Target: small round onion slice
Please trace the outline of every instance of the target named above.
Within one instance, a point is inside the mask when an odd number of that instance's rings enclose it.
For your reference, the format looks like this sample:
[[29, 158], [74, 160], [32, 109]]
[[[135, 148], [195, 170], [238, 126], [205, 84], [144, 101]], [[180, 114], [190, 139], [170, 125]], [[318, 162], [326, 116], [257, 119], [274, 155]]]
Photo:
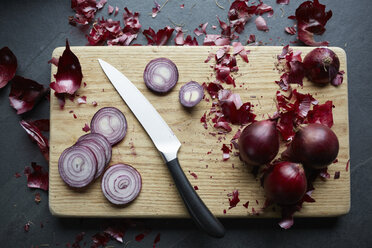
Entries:
[[63, 181], [71, 187], [78, 188], [82, 188], [86, 186], [93, 181], [96, 173], [97, 167], [97, 162], [93, 153], [90, 149], [84, 146], [79, 145], [75, 145], [68, 148], [63, 151], [58, 161], [58, 167], [59, 173]]
[[76, 145], [79, 145], [84, 146], [90, 149], [93, 153], [96, 159], [97, 163], [97, 170], [95, 176], [95, 178], [98, 178], [102, 173], [103, 172], [106, 165], [106, 160], [105, 151], [104, 149], [97, 141], [89, 139], [85, 139], [77, 142]]
[[106, 137], [101, 134], [97, 133], [88, 133], [90, 134], [86, 134], [80, 137], [77, 142], [84, 140], [92, 140], [98, 143], [103, 147], [105, 154], [105, 163], [106, 165], [110, 162], [112, 154], [112, 149], [111, 145], [107, 139]]
[[123, 113], [118, 109], [114, 107], [104, 107], [97, 111], [93, 117], [91, 121], [91, 133], [97, 133], [102, 134], [108, 140], [111, 145], [115, 145], [119, 142], [125, 137], [127, 129], [127, 124], [126, 119]]
[[150, 61], [147, 65], [144, 71], [143, 77], [145, 83], [147, 87], [155, 92], [161, 93], [165, 93], [171, 90], [176, 84], [178, 80], [178, 70], [175, 64], [170, 60], [166, 58], [158, 58]]
[[198, 83], [194, 81], [191, 81], [182, 86], [179, 92], [179, 99], [181, 104], [186, 107], [192, 107], [198, 104], [202, 99], [204, 95], [204, 90], [202, 86]]
[[112, 203], [118, 205], [122, 205], [127, 204], [135, 199], [139, 194], [141, 190], [142, 186], [142, 181], [141, 176], [137, 170], [130, 165], [122, 164], [115, 164], [110, 167], [105, 171], [103, 176], [101, 185], [103, 193], [108, 200]]

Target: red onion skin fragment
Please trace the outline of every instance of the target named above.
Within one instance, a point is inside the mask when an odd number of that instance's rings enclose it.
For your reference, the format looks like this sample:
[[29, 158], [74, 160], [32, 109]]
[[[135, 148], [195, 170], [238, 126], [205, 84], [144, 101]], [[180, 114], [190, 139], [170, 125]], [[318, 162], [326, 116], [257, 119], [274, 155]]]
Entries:
[[304, 169], [300, 164], [284, 161], [273, 165], [271, 167], [264, 175], [264, 181], [263, 185], [267, 199], [275, 203], [282, 205], [289, 205], [294, 204], [300, 201], [303, 197], [306, 191], [307, 187], [307, 181]]
[[62, 93], [66, 93], [71, 95], [75, 93], [81, 86], [82, 78], [83, 77], [79, 60], [76, 56], [70, 49], [68, 41], [66, 39], [66, 48], [63, 53], [59, 60], [57, 72], [54, 76], [57, 82], [51, 82], [50, 86], [55, 92], [60, 94]]
[[126, 134], [127, 130], [127, 122], [125, 117], [123, 113], [119, 109], [112, 107], [104, 107], [97, 111], [91, 120], [91, 124], [90, 125], [92, 133], [98, 133], [103, 135], [109, 141], [112, 146], [118, 143], [123, 140]]
[[267, 26], [266, 20], [261, 16], [258, 16], [255, 21], [256, 26], [257, 30], [263, 31], [267, 31], [270, 29]]
[[182, 86], [180, 89], [179, 94], [179, 100], [180, 102], [183, 106], [188, 108], [196, 106], [203, 98], [204, 96], [204, 88], [198, 83], [194, 81], [190, 81]]
[[160, 237], [161, 235], [162, 234], [158, 233], [155, 238], [153, 242], [153, 248], [155, 248], [157, 243], [161, 242], [160, 241]]
[[170, 60], [166, 58], [158, 58], [150, 61], [146, 66], [143, 75], [144, 81], [147, 87], [154, 92], [160, 93], [164, 93], [168, 92], [175, 86], [178, 81], [179, 76], [177, 66]]
[[142, 186], [142, 181], [141, 176], [137, 170], [130, 165], [122, 164], [116, 164], [109, 167], [105, 172], [102, 179], [101, 185], [102, 191], [105, 196], [107, 200], [116, 205], [125, 205], [133, 201], [139, 194], [141, 190]]
[[234, 190], [231, 194], [232, 198], [230, 199], [229, 197], [229, 202], [230, 206], [229, 209], [234, 208], [232, 207], [236, 207], [236, 206], [240, 201], [239, 196], [239, 192], [238, 190]]
[[306, 75], [309, 79], [311, 81], [315, 83], [322, 84], [326, 84], [331, 83], [335, 79], [339, 72], [340, 62], [338, 57], [331, 49], [325, 48], [315, 48], [310, 52], [306, 55], [303, 62], [306, 73]]
[[73, 188], [83, 188], [90, 184], [94, 179], [97, 169], [97, 162], [94, 154], [88, 147], [77, 145], [68, 148], [63, 151], [58, 161], [58, 170], [61, 177], [64, 182], [69, 186]]
[[288, 5], [290, 1], [290, 0], [276, 0], [276, 3], [278, 4], [282, 4], [285, 5], [283, 4]]
[[143, 33], [145, 36], [148, 42], [148, 45], [156, 45], [160, 46], [161, 45], [165, 45], [171, 36], [174, 30], [174, 29], [168, 26], [167, 25], [164, 29], [160, 29], [156, 34], [155, 31], [153, 29], [149, 28], [148, 30], [144, 30]]
[[31, 165], [33, 169], [32, 173], [30, 167], [26, 167], [24, 171], [24, 173], [27, 177], [27, 186], [30, 188], [38, 188], [47, 191], [49, 187], [49, 174], [48, 172], [43, 170], [43, 167], [40, 166], [33, 162], [32, 161]]
[[46, 160], [49, 161], [49, 143], [47, 138], [41, 133], [40, 129], [36, 125], [29, 121], [29, 122], [23, 120], [19, 122], [22, 127], [27, 133], [32, 140], [36, 142], [39, 147], [39, 148], [43, 155]]
[[315, 105], [312, 111], [311, 109], [308, 113], [307, 120], [308, 118], [308, 123], [317, 123], [322, 124], [329, 127], [330, 129], [333, 125], [333, 117], [332, 110], [333, 106], [332, 101], [327, 101], [327, 102], [321, 105]]
[[241, 134], [239, 138], [239, 148], [240, 156], [241, 160], [250, 165], [256, 166], [268, 163], [275, 158], [279, 150], [279, 134], [276, 128], [276, 122], [269, 120], [263, 120], [261, 121], [255, 122], [245, 127]]
[[291, 16], [288, 18], [297, 20], [298, 32], [298, 39], [303, 42], [307, 45], [314, 46], [328, 46], [328, 41], [320, 42], [314, 42], [314, 34], [321, 35], [326, 31], [325, 26], [327, 22], [332, 16], [332, 11], [325, 12], [325, 5], [320, 4], [318, 0], [314, 0], [313, 2], [309, 1], [303, 2], [296, 10], [295, 16]]
[[18, 76], [15, 76], [12, 81], [10, 95], [9, 93], [9, 98], [10, 104], [13, 108], [17, 110], [17, 114], [22, 114], [31, 110], [32, 110], [35, 105], [41, 98], [43, 96], [49, 91], [42, 85], [32, 80]]
[[16, 72], [17, 66], [17, 59], [16, 57], [11, 50], [7, 47], [3, 47], [0, 51], [0, 89], [7, 85], [7, 84], [14, 76]]
[[292, 141], [290, 148], [295, 160], [299, 161], [301, 163], [306, 167], [316, 169], [321, 169], [325, 168], [333, 162], [337, 157], [339, 150], [339, 144], [338, 139], [335, 133], [329, 128], [321, 124], [313, 123], [315, 124], [309, 124], [298, 131]]
[[109, 235], [116, 240], [121, 243], [123, 243], [124, 231], [122, 230], [117, 229], [119, 228], [108, 227], [104, 232], [104, 233]]

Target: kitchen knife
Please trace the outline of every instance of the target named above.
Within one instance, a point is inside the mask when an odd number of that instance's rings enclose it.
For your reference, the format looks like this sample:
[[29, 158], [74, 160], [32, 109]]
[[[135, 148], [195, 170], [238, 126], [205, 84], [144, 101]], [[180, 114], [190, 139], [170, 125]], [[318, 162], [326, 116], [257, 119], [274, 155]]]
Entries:
[[200, 228], [211, 236], [219, 238], [223, 237], [225, 233], [224, 227], [214, 215], [210, 211], [203, 202], [195, 191], [185, 175], [178, 161], [177, 154], [181, 144], [170, 128], [152, 105], [127, 77], [110, 64], [98, 58], [98, 60], [104, 72], [112, 84], [148, 134], [167, 165], [173, 178], [179, 192], [190, 215]]

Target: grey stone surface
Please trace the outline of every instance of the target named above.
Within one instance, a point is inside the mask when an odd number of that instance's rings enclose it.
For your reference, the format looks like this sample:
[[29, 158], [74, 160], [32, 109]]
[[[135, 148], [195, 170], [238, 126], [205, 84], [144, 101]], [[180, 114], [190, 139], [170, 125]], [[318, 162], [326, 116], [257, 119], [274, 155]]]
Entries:
[[[198, 231], [190, 220], [160, 219], [150, 219], [138, 220], [140, 224], [127, 230], [124, 240], [130, 242], [127, 247], [151, 247], [156, 233], [161, 233], [161, 240], [157, 247], [372, 247], [370, 237], [372, 222], [372, 189], [370, 185], [372, 170], [372, 96], [371, 40], [372, 36], [372, 5], [370, 0], [340, 0], [336, 1], [322, 0], [333, 12], [333, 16], [326, 26], [327, 30], [323, 36], [315, 39], [329, 40], [332, 46], [339, 46], [346, 50], [348, 62], [350, 137], [351, 163], [351, 181], [352, 197], [351, 210], [348, 215], [337, 218], [296, 219], [294, 227], [286, 232], [277, 226], [277, 220], [267, 219], [228, 219], [222, 220], [227, 229], [226, 235], [221, 241], [210, 238]], [[37, 148], [29, 139], [17, 122], [22, 119], [30, 119], [49, 118], [49, 102], [43, 101], [33, 110], [21, 116], [17, 116], [9, 104], [8, 97], [10, 85], [0, 90], [0, 247], [62, 247], [66, 247], [66, 243], [73, 243], [76, 235], [81, 232], [85, 232], [86, 247], [90, 247], [92, 235], [103, 230], [109, 219], [65, 219], [53, 217], [48, 210], [48, 197], [45, 191], [27, 189], [23, 168], [34, 161], [46, 168], [47, 164]], [[65, 38], [69, 39], [71, 45], [86, 45], [85, 31], [68, 24], [67, 17], [74, 14], [70, 7], [70, 1], [49, 0], [45, 1], [0, 0], [0, 47], [7, 46], [15, 53], [18, 59], [18, 67], [17, 74], [37, 81], [45, 85], [50, 84], [50, 67], [47, 63], [55, 46], [64, 46]], [[140, 12], [140, 21], [144, 30], [150, 26], [156, 30], [174, 22], [184, 23], [189, 35], [200, 23], [209, 22], [208, 33], [220, 33], [219, 28], [212, 30], [211, 25], [219, 26], [216, 15], [226, 21], [230, 4], [228, 0], [218, 0], [225, 10], [218, 8], [213, 0], [189, 1], [170, 0], [154, 20], [148, 14], [153, 6], [153, 0], [139, 1], [130, 0], [124, 1], [107, 0], [109, 4], [120, 7], [120, 13], [115, 19], [120, 21], [125, 5], [131, 10]], [[271, 18], [266, 18], [270, 31], [266, 33], [257, 31], [252, 20], [246, 25], [244, 33], [240, 35], [243, 43], [251, 33], [268, 45], [280, 45], [287, 44], [296, 38], [283, 33], [284, 27], [291, 26], [293, 22], [285, 18], [293, 12], [302, 1], [292, 0], [288, 6], [277, 5], [274, 0], [263, 1], [274, 7], [275, 15]], [[146, 228], [153, 230], [140, 242], [134, 241], [134, 237]], [[38, 206], [34, 201], [35, 192], [40, 192], [42, 200]], [[134, 43], [147, 44], [144, 36], [140, 35]], [[107, 16], [107, 4], [96, 16]], [[29, 220], [31, 224], [29, 232], [25, 232], [23, 227]], [[124, 247], [115, 241], [110, 241], [109, 245], [116, 247]], [[23, 177], [15, 178], [15, 172], [21, 173]], [[178, 6], [182, 3], [186, 4], [184, 10]], [[197, 40], [202, 44], [202, 36]]]

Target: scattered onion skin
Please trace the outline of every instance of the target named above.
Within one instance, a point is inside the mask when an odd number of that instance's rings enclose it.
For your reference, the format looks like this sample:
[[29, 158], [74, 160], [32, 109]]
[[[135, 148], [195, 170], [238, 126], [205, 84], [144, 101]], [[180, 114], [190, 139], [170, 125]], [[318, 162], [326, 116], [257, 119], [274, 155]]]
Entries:
[[307, 188], [307, 181], [306, 177], [305, 172], [301, 164], [284, 161], [278, 163], [271, 166], [269, 170], [265, 173], [263, 187], [264, 185], [265, 194], [268, 200], [281, 205], [289, 205], [294, 204], [300, 201], [303, 197], [306, 192]]
[[246, 164], [254, 166], [262, 165], [268, 163], [273, 160], [278, 153], [279, 149], [279, 133], [276, 127], [276, 122], [271, 120], [264, 120], [255, 122], [245, 127], [241, 134], [239, 138], [239, 147], [240, 157]]
[[306, 75], [309, 79], [311, 81], [315, 83], [322, 84], [327, 84], [333, 81], [336, 77], [339, 71], [340, 66], [340, 62], [338, 57], [331, 49], [324, 47], [314, 49], [306, 55], [303, 62], [305, 70]]
[[290, 150], [289, 154], [296, 160], [304, 165], [305, 167], [315, 169], [320, 169], [325, 168], [333, 162], [337, 157], [339, 150], [339, 143], [338, 139], [336, 135], [331, 129], [324, 125], [316, 123], [312, 123], [314, 124], [309, 124], [305, 127], [302, 128], [296, 133], [290, 146]]
[[[170, 91], [174, 87], [178, 81], [179, 74], [177, 67], [170, 59], [166, 58], [158, 58], [152, 60], [146, 65], [143, 76], [145, 84], [148, 88], [154, 92], [159, 93], [166, 93]], [[159, 79], [162, 82], [158, 82]]]

